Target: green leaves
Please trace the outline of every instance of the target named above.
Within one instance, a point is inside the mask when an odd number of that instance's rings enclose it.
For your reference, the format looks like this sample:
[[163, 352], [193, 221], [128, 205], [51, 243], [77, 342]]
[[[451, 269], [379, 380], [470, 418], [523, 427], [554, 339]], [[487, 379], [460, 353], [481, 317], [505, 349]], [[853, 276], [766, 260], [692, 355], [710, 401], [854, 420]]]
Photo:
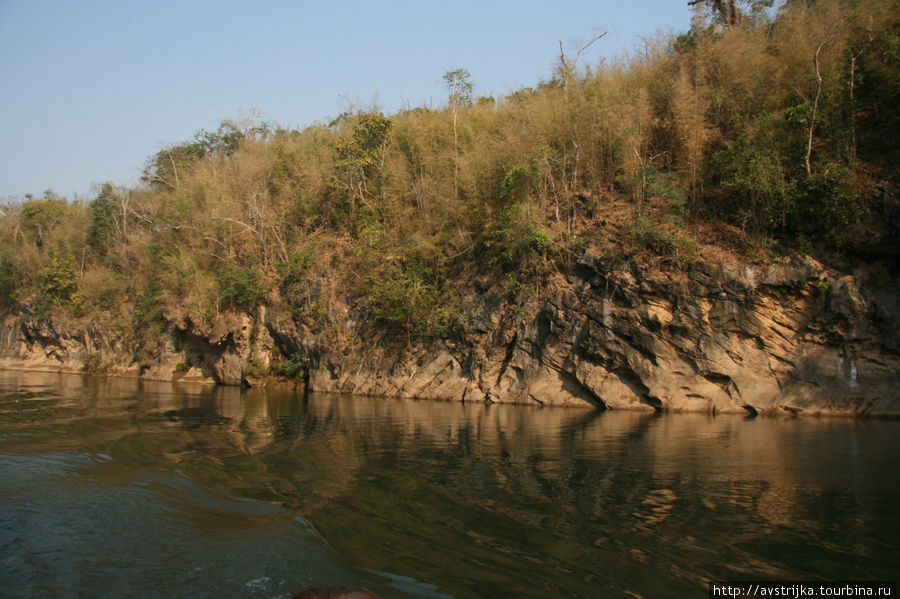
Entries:
[[474, 85], [470, 80], [470, 73], [465, 69], [455, 69], [446, 73], [443, 77], [449, 93], [450, 106], [455, 109], [462, 106], [468, 106], [472, 104], [474, 92]]
[[228, 309], [241, 310], [249, 312], [258, 306], [266, 295], [262, 275], [252, 268], [244, 268], [232, 265], [228, 265], [219, 272], [217, 279], [220, 289], [219, 301], [223, 308]]
[[525, 200], [529, 194], [540, 182], [540, 174], [532, 163], [517, 165], [510, 170], [504, 178], [500, 186], [499, 195], [505, 206]]
[[116, 191], [110, 183], [104, 183], [97, 197], [88, 204], [88, 210], [91, 220], [87, 234], [87, 243], [101, 255], [105, 255], [114, 241], [123, 237], [119, 228], [118, 220], [121, 212], [121, 200]]
[[69, 209], [69, 205], [66, 199], [60, 197], [50, 190], [46, 190], [43, 199], [30, 199], [22, 204], [19, 214], [19, 220], [21, 228], [32, 242], [39, 248], [43, 247], [47, 237], [58, 225], [63, 224]]
[[782, 127], [782, 123], [772, 121], [769, 116], [764, 116], [752, 130], [755, 134], [746, 133], [729, 148], [714, 157], [713, 163], [719, 170], [722, 185], [731, 192], [728, 196], [727, 204], [720, 207], [728, 212], [741, 215], [741, 226], [755, 232], [765, 232], [771, 229], [786, 226], [794, 213], [798, 199], [797, 180], [801, 176], [799, 159], [792, 160], [785, 158], [790, 148], [789, 140], [774, 129]]
[[699, 248], [697, 242], [686, 236], [670, 224], [656, 222], [650, 219], [642, 217], [637, 219], [625, 229], [634, 243], [651, 251], [660, 257], [671, 261], [679, 268], [685, 268], [699, 257]]
[[336, 145], [336, 152], [338, 160], [346, 166], [362, 169], [368, 176], [372, 174], [372, 167], [380, 163], [392, 124], [391, 120], [380, 113], [362, 113], [353, 118], [352, 135], [347, 139], [339, 141]]
[[453, 313], [449, 306], [457, 294], [446, 287], [450, 279], [450, 264], [438, 240], [414, 239], [403, 241], [396, 239], [392, 233], [376, 222], [365, 227], [360, 234], [361, 245], [357, 252], [366, 273], [364, 281], [365, 296], [377, 316], [406, 331], [408, 335], [429, 337], [446, 328]]
[[332, 182], [333, 187], [350, 193], [351, 207], [351, 216], [355, 216], [357, 201], [367, 204], [371, 197], [379, 192], [383, 185], [382, 177], [389, 133], [392, 127], [392, 121], [378, 112], [358, 114], [349, 118], [352, 123], [352, 132], [350, 136], [339, 140], [335, 143], [336, 175]]
[[489, 250], [493, 262], [502, 264], [504, 268], [515, 268], [525, 261], [535, 258], [541, 259], [553, 256], [559, 253], [559, 247], [554, 237], [542, 224], [540, 201], [534, 197], [540, 194], [541, 174], [533, 159], [526, 163], [517, 165], [510, 169], [500, 185], [499, 196], [502, 202], [502, 207], [498, 218], [488, 230], [485, 243]]
[[78, 278], [75, 263], [72, 259], [66, 257], [52, 256], [44, 266], [38, 271], [39, 293], [40, 301], [49, 303], [56, 306], [62, 306], [69, 305], [76, 301], [78, 288]]
[[[167, 189], [178, 190], [181, 179], [192, 166], [198, 163], [207, 156], [230, 157], [236, 153], [248, 137], [248, 132], [243, 131], [231, 121], [223, 121], [215, 132], [200, 131], [196, 133], [193, 140], [165, 147], [150, 158], [144, 169], [141, 179], [156, 189]], [[263, 125], [249, 129], [249, 133], [265, 136], [268, 132], [268, 127]]]
[[296, 352], [278, 364], [275, 368], [275, 374], [284, 377], [296, 380], [302, 380], [306, 378], [308, 371], [308, 361], [306, 356], [300, 352]]

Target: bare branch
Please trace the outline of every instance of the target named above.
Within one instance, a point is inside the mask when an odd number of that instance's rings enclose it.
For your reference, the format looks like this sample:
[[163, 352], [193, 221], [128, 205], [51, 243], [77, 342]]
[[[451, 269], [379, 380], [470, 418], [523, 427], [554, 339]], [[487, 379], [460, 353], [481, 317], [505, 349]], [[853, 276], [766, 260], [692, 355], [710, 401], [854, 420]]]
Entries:
[[232, 218], [222, 217], [211, 217], [215, 220], [219, 220], [225, 222], [229, 222], [237, 224], [245, 227], [244, 232], [251, 231], [257, 235], [261, 237], [260, 233], [256, 229], [250, 225], [241, 221]]
[[582, 55], [589, 47], [600, 39], [607, 35], [605, 31], [598, 34], [595, 28], [593, 37], [587, 42], [576, 48], [576, 54], [572, 61], [567, 60], [562, 41], [559, 41], [560, 51], [560, 69], [563, 81], [564, 95], [568, 99], [568, 86], [571, 75], [573, 74]]

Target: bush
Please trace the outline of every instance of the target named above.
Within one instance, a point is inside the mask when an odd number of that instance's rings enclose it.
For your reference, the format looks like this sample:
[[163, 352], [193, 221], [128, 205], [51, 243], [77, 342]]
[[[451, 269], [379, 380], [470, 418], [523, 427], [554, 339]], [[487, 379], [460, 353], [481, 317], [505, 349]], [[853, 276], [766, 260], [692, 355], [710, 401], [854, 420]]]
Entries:
[[14, 265], [4, 256], [0, 256], [0, 306], [5, 307], [13, 307], [16, 303], [18, 295], [19, 284], [17, 271]]
[[301, 280], [302, 280], [313, 264], [313, 253], [307, 247], [291, 255], [288, 260], [282, 261], [278, 261], [276, 265], [283, 278], [283, 289], [289, 289]]
[[86, 272], [81, 287], [80, 292], [86, 303], [102, 310], [110, 311], [114, 310], [121, 304], [121, 300], [126, 291], [124, 282], [121, 276], [114, 272], [101, 266]]
[[297, 351], [287, 359], [276, 366], [275, 373], [280, 376], [296, 380], [302, 380], [306, 377], [308, 369], [308, 363], [305, 355]]
[[670, 227], [666, 227], [647, 218], [637, 218], [626, 230], [635, 244], [651, 251], [661, 257], [671, 259], [680, 268], [684, 268], [697, 259], [699, 254], [699, 247], [696, 241], [687, 237]]
[[259, 377], [269, 376], [271, 370], [256, 360], [252, 360], [244, 366], [244, 376]]
[[57, 306], [71, 306], [77, 304], [78, 278], [74, 260], [53, 255], [44, 267], [38, 270], [39, 292], [39, 300], [44, 304], [48, 303]]
[[513, 269], [532, 259], [550, 258], [559, 254], [560, 248], [553, 236], [545, 229], [541, 227], [533, 221], [529, 213], [529, 207], [525, 206], [511, 205], [504, 211], [499, 224], [489, 233], [485, 244], [490, 250], [492, 262], [498, 262], [508, 269]]
[[237, 310], [250, 311], [259, 306], [265, 296], [266, 292], [263, 288], [263, 281], [261, 275], [251, 268], [243, 268], [235, 266], [228, 266], [218, 274], [218, 282], [220, 289], [219, 299], [223, 308]]
[[106, 373], [110, 368], [111, 364], [103, 361], [101, 353], [97, 352], [93, 352], [86, 355], [83, 361], [83, 371], [89, 374], [96, 374], [98, 375]]
[[378, 315], [394, 323], [401, 324], [411, 328], [416, 328], [425, 321], [438, 302], [440, 295], [438, 288], [431, 280], [431, 270], [420, 260], [413, 259], [404, 261], [387, 260], [375, 268], [367, 279], [368, 299], [374, 306]]

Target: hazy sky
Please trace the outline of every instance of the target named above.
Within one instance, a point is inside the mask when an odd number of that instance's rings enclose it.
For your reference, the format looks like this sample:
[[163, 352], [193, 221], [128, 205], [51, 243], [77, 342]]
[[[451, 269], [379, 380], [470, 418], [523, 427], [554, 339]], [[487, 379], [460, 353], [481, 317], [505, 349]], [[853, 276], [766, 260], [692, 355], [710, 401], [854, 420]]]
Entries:
[[94, 183], [136, 184], [145, 160], [166, 144], [189, 140], [198, 129], [214, 130], [222, 120], [258, 108], [264, 119], [288, 126], [302, 126], [340, 114], [343, 96], [367, 103], [376, 96], [384, 111], [392, 113], [404, 106], [441, 105], [447, 98], [441, 75], [452, 69], [467, 68], [481, 95], [501, 95], [550, 77], [561, 40], [568, 49], [590, 38], [596, 29], [609, 32], [583, 56], [588, 63], [615, 56], [658, 31], [686, 31], [691, 15], [686, 0], [453, 0], [432, 1], [256, 0], [249, 2], [221, 0], [0, 0], [0, 200], [29, 193], [39, 195], [48, 187], [68, 198], [89, 196]]

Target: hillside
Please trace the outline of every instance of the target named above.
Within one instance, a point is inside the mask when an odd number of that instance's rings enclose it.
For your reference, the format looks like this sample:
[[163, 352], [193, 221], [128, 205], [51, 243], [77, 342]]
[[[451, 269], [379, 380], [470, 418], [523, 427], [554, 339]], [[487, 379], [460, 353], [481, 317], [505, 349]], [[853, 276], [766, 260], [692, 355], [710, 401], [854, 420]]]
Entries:
[[900, 72], [900, 7], [896, 1], [788, 1], [771, 17], [754, 1], [744, 13], [725, 12], [713, 1], [685, 34], [646, 42], [632, 57], [587, 67], [563, 54], [552, 78], [502, 98], [475, 97], [468, 72], [447, 72], [447, 103], [385, 115], [375, 106], [353, 106], [332, 122], [292, 130], [251, 118], [231, 121], [150, 156], [139, 188], [102, 185], [90, 202], [70, 202], [50, 192], [5, 205], [0, 223], [0, 301], [7, 313], [3, 350], [7, 364], [256, 385], [270, 374], [300, 380], [319, 390], [442, 398], [702, 410], [892, 412], [900, 410], [897, 301], [900, 204], [897, 197]]

